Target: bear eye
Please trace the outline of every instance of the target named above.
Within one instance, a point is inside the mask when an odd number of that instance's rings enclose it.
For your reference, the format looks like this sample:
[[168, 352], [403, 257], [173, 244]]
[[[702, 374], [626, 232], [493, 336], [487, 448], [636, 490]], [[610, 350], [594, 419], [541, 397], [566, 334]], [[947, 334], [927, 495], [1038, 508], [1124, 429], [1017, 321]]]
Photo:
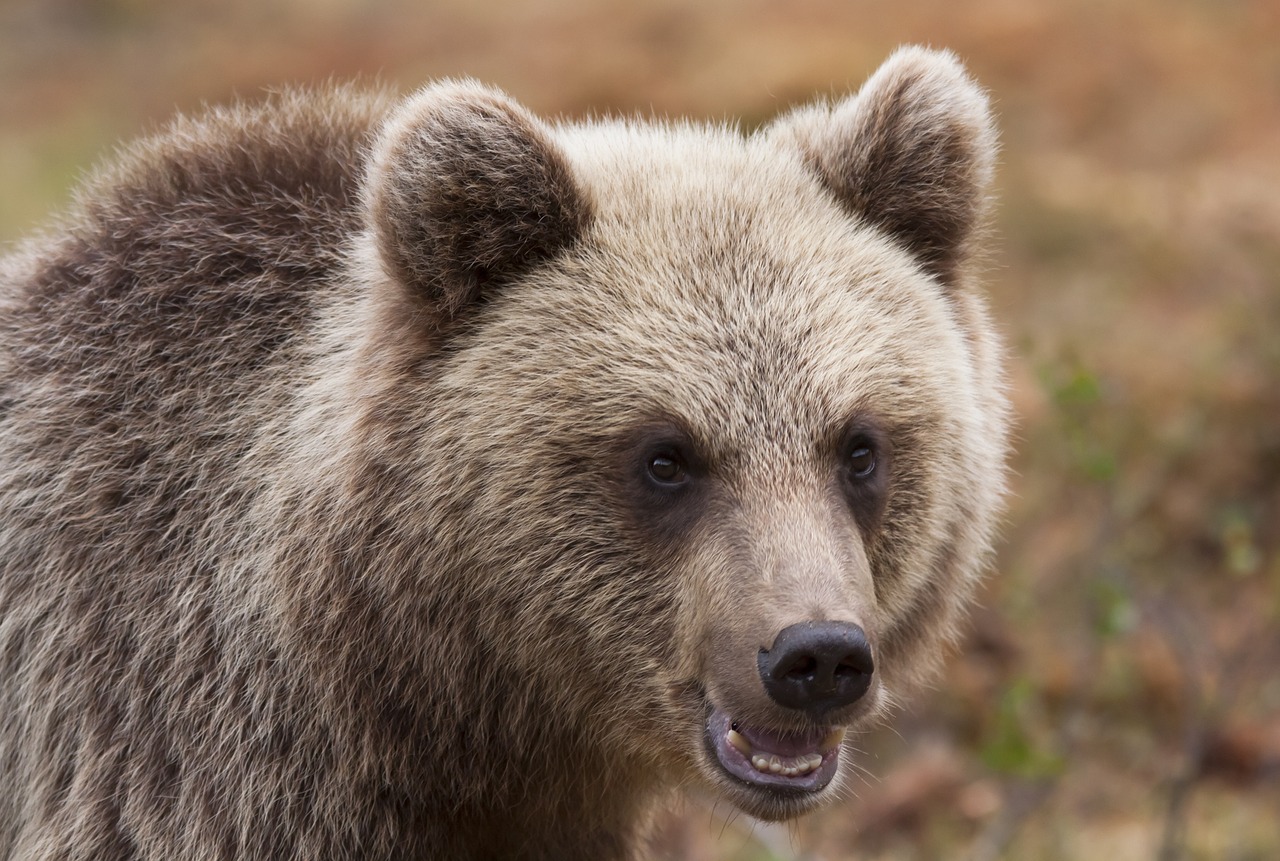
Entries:
[[651, 454], [646, 464], [647, 471], [650, 477], [659, 484], [668, 485], [680, 485], [687, 479], [687, 471], [682, 458], [676, 452], [664, 449]]
[[861, 441], [854, 444], [849, 454], [848, 465], [852, 477], [861, 479], [869, 477], [876, 469], [877, 461], [874, 450], [867, 444]]

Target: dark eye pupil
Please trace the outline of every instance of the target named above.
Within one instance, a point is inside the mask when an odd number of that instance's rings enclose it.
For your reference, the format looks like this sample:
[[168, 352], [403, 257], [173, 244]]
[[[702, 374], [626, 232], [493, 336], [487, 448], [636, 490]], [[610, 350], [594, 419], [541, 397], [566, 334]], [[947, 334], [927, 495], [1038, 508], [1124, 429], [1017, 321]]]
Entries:
[[671, 455], [660, 454], [652, 457], [648, 464], [648, 469], [651, 475], [659, 481], [667, 483], [676, 483], [684, 478], [684, 469], [680, 461]]
[[876, 466], [876, 460], [874, 452], [867, 446], [858, 446], [851, 452], [849, 461], [851, 470], [854, 476], [860, 478], [869, 476], [874, 470]]

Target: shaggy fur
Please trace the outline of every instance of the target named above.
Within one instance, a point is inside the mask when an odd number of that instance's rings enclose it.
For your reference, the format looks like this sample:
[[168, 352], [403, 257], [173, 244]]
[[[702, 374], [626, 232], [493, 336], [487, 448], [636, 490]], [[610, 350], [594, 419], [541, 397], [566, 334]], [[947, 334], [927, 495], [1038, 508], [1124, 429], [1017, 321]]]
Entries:
[[[774, 793], [730, 778], [707, 750], [708, 715], [717, 708], [772, 731], [813, 732], [807, 718], [768, 700], [755, 661], [786, 625], [840, 619], [865, 628], [877, 663], [872, 691], [825, 722], [855, 726], [873, 718], [936, 663], [984, 564], [1003, 486], [1006, 421], [996, 341], [969, 271], [995, 146], [985, 99], [950, 55], [910, 48], [895, 55], [859, 94], [833, 107], [805, 108], [746, 138], [729, 128], [616, 121], [546, 126], [500, 93], [468, 83], [440, 83], [405, 101], [351, 90], [293, 94], [180, 122], [127, 152], [86, 187], [64, 223], [0, 263], [0, 797], [0, 857], [13, 859], [448, 858], [615, 859], [633, 856], [652, 805], [677, 786], [703, 786], [760, 817], [791, 817], [832, 798], [852, 767], [813, 793]], [[667, 487], [646, 472], [656, 453], [679, 457], [687, 481]], [[849, 477], [852, 445], [874, 447], [877, 471], [866, 481]]]

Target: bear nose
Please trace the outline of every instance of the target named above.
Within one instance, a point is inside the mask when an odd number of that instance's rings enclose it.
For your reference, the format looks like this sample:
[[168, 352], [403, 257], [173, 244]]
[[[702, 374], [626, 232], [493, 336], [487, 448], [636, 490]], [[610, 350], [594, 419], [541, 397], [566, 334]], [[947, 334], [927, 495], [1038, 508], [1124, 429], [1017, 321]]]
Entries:
[[759, 673], [769, 697], [782, 707], [806, 712], [816, 721], [835, 709], [854, 703], [864, 695], [870, 686], [874, 667], [871, 651], [864, 630], [856, 624], [834, 621], [794, 623], [780, 631], [769, 650], [761, 649], [758, 658]]

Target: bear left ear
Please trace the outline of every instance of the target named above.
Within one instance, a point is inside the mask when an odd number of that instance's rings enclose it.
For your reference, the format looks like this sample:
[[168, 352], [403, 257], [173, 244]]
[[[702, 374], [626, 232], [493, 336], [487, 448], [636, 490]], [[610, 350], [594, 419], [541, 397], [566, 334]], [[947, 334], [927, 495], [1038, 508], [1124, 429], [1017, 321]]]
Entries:
[[945, 285], [954, 287], [968, 254], [969, 243], [984, 214], [998, 144], [986, 96], [951, 53], [910, 47], [897, 50], [856, 93], [833, 107], [809, 106], [782, 118], [768, 132], [797, 146], [840, 201], [853, 213], [884, 230], [908, 250]]
[[364, 182], [363, 200], [380, 261], [392, 277], [424, 304], [442, 326], [482, 295], [490, 282], [519, 273], [562, 250], [582, 234], [589, 209], [549, 131], [536, 117], [498, 90], [465, 81], [432, 85], [410, 98], [386, 121], [375, 143]]

